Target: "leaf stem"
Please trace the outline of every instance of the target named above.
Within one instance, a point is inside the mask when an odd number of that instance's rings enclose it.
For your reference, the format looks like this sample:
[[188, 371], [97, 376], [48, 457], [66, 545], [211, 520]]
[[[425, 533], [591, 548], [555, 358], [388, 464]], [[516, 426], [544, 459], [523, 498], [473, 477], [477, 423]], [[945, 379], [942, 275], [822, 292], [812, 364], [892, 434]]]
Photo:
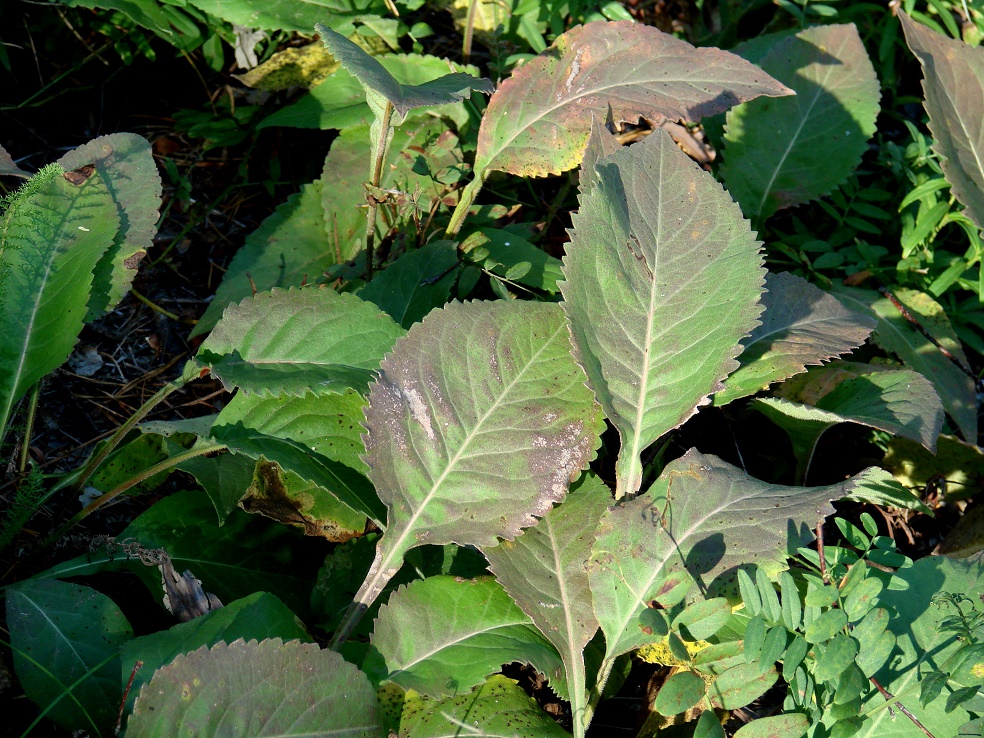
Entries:
[[475, 178], [461, 191], [461, 195], [452, 215], [446, 231], [447, 237], [453, 239], [460, 230], [472, 204], [482, 188], [484, 181], [484, 173], [480, 170], [475, 172]]
[[384, 106], [382, 116], [379, 121], [380, 137], [379, 141], [375, 142], [375, 153], [370, 184], [374, 190], [367, 193], [368, 210], [367, 217], [366, 244], [366, 276], [367, 282], [372, 280], [374, 263], [374, 242], [378, 204], [375, 191], [380, 185], [391, 123], [393, 107], [388, 100]]
[[329, 648], [336, 651], [348, 638], [365, 613], [382, 592], [392, 578], [399, 570], [399, 566], [391, 566], [395, 558], [402, 563], [402, 553], [391, 551], [384, 553], [384, 547], [386, 542], [385, 534], [377, 546], [376, 556], [364, 581], [347, 611], [338, 629], [334, 634]]

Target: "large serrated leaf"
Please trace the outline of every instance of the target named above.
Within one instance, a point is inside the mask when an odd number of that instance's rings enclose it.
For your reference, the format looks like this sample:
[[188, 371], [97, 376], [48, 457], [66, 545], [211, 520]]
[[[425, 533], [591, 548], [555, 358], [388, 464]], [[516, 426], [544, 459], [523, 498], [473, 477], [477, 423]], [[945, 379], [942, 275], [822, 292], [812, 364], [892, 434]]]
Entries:
[[[220, 319], [224, 310], [230, 305], [249, 297], [256, 292], [264, 292], [276, 288], [300, 287], [304, 280], [313, 281], [329, 266], [352, 257], [356, 251], [340, 239], [330, 237], [335, 233], [328, 228], [322, 201], [323, 181], [317, 180], [301, 187], [300, 193], [293, 195], [262, 222], [258, 228], [247, 237], [243, 246], [232, 259], [210, 304], [191, 332], [191, 337], [208, 333]], [[360, 222], [364, 226], [364, 214]]]
[[105, 182], [119, 212], [120, 226], [113, 243], [96, 266], [87, 320], [98, 318], [113, 308], [123, 299], [135, 276], [139, 262], [153, 244], [153, 238], [156, 233], [162, 190], [162, 182], [148, 142], [141, 136], [130, 133], [117, 133], [97, 138], [63, 156], [57, 163], [67, 170], [74, 170], [91, 165]]
[[725, 162], [721, 172], [727, 187], [741, 204], [745, 214], [757, 224], [780, 208], [793, 206], [821, 197], [845, 181], [858, 165], [872, 135], [879, 110], [880, 85], [854, 24], [814, 26], [778, 41], [768, 54], [755, 62], [767, 72], [796, 91], [795, 97], [772, 100], [756, 100], [730, 110], [727, 119]]
[[569, 734], [512, 680], [496, 674], [484, 684], [470, 693], [440, 700], [408, 695], [403, 703], [399, 729], [399, 738], [446, 738], [466, 735], [471, 738], [569, 738]]
[[739, 357], [740, 367], [726, 379], [724, 389], [714, 395], [714, 404], [721, 405], [756, 392], [774, 382], [782, 380], [804, 371], [807, 366], [815, 365], [849, 351], [861, 345], [875, 326], [875, 321], [867, 315], [848, 310], [839, 301], [803, 279], [789, 273], [766, 275], [766, 292], [761, 299], [765, 309], [759, 326], [754, 329], [749, 337], [742, 340], [743, 351]]
[[498, 537], [513, 538], [565, 496], [570, 480], [576, 477], [595, 453], [603, 425], [600, 411], [584, 381], [584, 374], [571, 357], [569, 335], [561, 309], [557, 304], [501, 301], [456, 303], [433, 312], [399, 341], [383, 363], [366, 412], [366, 461], [378, 493], [388, 509], [387, 524], [372, 569], [356, 598], [353, 613], [371, 603], [398, 568], [406, 551], [421, 544], [491, 545]]
[[489, 79], [480, 79], [463, 72], [451, 73], [417, 85], [405, 85], [399, 82], [378, 60], [346, 37], [319, 23], [314, 26], [322, 38], [327, 49], [365, 87], [372, 107], [372, 98], [375, 93], [390, 103], [397, 114], [399, 123], [414, 108], [436, 106], [458, 102], [470, 96], [472, 89], [490, 93], [494, 90], [494, 86]]
[[[266, 592], [260, 592], [227, 604], [223, 607], [186, 622], [177, 624], [166, 630], [134, 638], [123, 645], [120, 652], [122, 665], [120, 689], [124, 689], [132, 677], [127, 706], [131, 707], [143, 685], [149, 681], [157, 669], [173, 661], [178, 655], [191, 652], [203, 646], [211, 646], [223, 641], [229, 643], [239, 639], [253, 639], [260, 640], [277, 637], [286, 640], [311, 641], [310, 636], [296, 616], [276, 596]], [[144, 665], [133, 674], [133, 667], [138, 660]]]
[[653, 27], [629, 22], [598, 21], [574, 28], [558, 37], [552, 47], [518, 69], [495, 93], [482, 120], [475, 165], [476, 178], [493, 169], [526, 176], [548, 176], [576, 167], [581, 160], [594, 118], [605, 121], [610, 106], [615, 121], [638, 122], [639, 118], [699, 121], [702, 117], [722, 112], [738, 103], [763, 95], [787, 95], [793, 92], [738, 56], [716, 48], [697, 48]]
[[375, 304], [406, 329], [420, 320], [433, 309], [443, 306], [449, 298], [451, 288], [457, 275], [453, 268], [459, 262], [454, 242], [441, 240], [429, 244], [405, 254], [376, 276], [359, 294], [361, 298]]
[[353, 22], [361, 15], [377, 15], [387, 12], [383, 0], [193, 0], [191, 4], [211, 15], [233, 24], [273, 31], [282, 30], [310, 34], [316, 23], [326, 22], [337, 31], [347, 34], [354, 32]]
[[565, 697], [561, 662], [555, 649], [536, 629], [528, 616], [518, 608], [499, 583], [489, 577], [467, 580], [449, 576], [432, 576], [409, 584], [392, 593], [387, 604], [381, 607], [375, 623], [370, 652], [363, 667], [377, 681], [388, 681], [429, 696], [455, 695], [477, 686], [505, 663], [518, 662], [532, 665], [547, 675], [556, 690]]
[[645, 632], [640, 617], [654, 598], [677, 582], [693, 577], [706, 597], [721, 594], [737, 596], [737, 567], [757, 563], [774, 573], [781, 569], [788, 554], [812, 540], [815, 524], [834, 509], [828, 502], [846, 496], [866, 476], [866, 472], [840, 484], [813, 488], [773, 485], [757, 480], [715, 457], [692, 450], [668, 466], [649, 491], [624, 505], [609, 511], [602, 519], [588, 570], [596, 614], [606, 637], [608, 659], [660, 639]]
[[966, 208], [966, 213], [978, 227], [984, 227], [984, 94], [984, 50], [938, 34], [918, 23], [901, 10], [899, 16], [908, 46], [919, 60], [923, 70], [923, 87], [930, 130], [934, 138], [933, 149], [940, 155], [942, 168], [953, 193]]
[[106, 596], [88, 587], [52, 580], [33, 579], [13, 585], [6, 591], [6, 618], [14, 666], [21, 686], [28, 697], [42, 708], [49, 708], [46, 716], [66, 729], [92, 731], [96, 734], [107, 734], [111, 732], [122, 690], [118, 679], [120, 664], [119, 647], [133, 636], [131, 627], [118, 607]]
[[116, 206], [102, 177], [68, 172], [53, 164], [40, 171], [10, 199], [0, 221], [0, 321], [5, 337], [0, 343], [0, 440], [4, 434], [16, 403], [34, 383], [61, 365], [69, 357], [81, 330], [89, 301], [94, 268], [113, 241], [120, 223]]
[[264, 395], [288, 394], [302, 395], [308, 392], [342, 392], [347, 388], [364, 389], [369, 382], [382, 357], [404, 332], [392, 319], [373, 305], [349, 294], [341, 294], [329, 289], [292, 289], [262, 293], [229, 308], [200, 348], [195, 361], [218, 377], [228, 390], [238, 386], [243, 392]]
[[528, 529], [513, 541], [505, 541], [494, 547], [482, 547], [497, 579], [522, 610], [530, 616], [540, 631], [556, 648], [564, 663], [572, 712], [581, 721], [586, 702], [586, 679], [583, 650], [598, 629], [598, 622], [594, 614], [585, 564], [590, 557], [596, 525], [612, 500], [610, 491], [595, 475], [588, 475], [564, 502], [547, 513], [535, 527]]
[[220, 643], [178, 657], [169, 665], [160, 669], [141, 691], [129, 722], [128, 736], [139, 738], [165, 735], [240, 736], [291, 738], [376, 738], [379, 734], [378, 705], [375, 693], [364, 674], [335, 652], [321, 650], [317, 645], [274, 639], [261, 642], [237, 640], [231, 644]]
[[664, 132], [656, 131], [640, 144], [617, 151], [596, 164], [599, 182], [583, 192], [564, 261], [563, 306], [569, 320], [577, 356], [610, 421], [618, 428], [622, 443], [617, 464], [617, 498], [639, 491], [642, 478], [641, 454], [652, 442], [693, 415], [738, 364], [739, 341], [756, 326], [764, 274], [759, 246], [740, 210], [714, 179], [690, 160]]
[[[946, 411], [956, 424], [965, 439], [973, 443], [977, 440], [977, 406], [974, 380], [956, 366], [902, 315], [898, 308], [888, 299], [874, 292], [839, 286], [832, 293], [848, 308], [869, 314], [878, 321], [871, 339], [883, 349], [896, 355], [910, 368], [919, 372], [933, 383]], [[966, 358], [959, 340], [953, 330], [943, 308], [928, 295], [915, 290], [901, 288], [894, 291], [894, 296], [947, 350], [967, 367]]]

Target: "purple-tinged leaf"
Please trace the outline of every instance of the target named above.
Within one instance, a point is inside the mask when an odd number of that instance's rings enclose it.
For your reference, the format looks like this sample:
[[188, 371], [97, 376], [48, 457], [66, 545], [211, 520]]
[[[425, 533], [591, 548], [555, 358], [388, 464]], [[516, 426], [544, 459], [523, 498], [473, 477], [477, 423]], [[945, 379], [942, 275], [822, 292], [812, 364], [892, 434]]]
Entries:
[[901, 10], [899, 16], [908, 46], [921, 63], [924, 76], [925, 107], [929, 117], [929, 127], [934, 139], [933, 149], [940, 155], [944, 174], [958, 200], [965, 206], [967, 214], [979, 228], [984, 227], [984, 49], [971, 47], [960, 41], [945, 37], [916, 22]]
[[720, 113], [734, 105], [763, 95], [776, 96], [792, 94], [791, 90], [735, 54], [715, 48], [697, 48], [655, 28], [626, 21], [618, 22], [598, 21], [571, 29], [557, 38], [553, 46], [519, 68], [494, 94], [482, 119], [475, 165], [477, 179], [494, 169], [526, 176], [547, 176], [574, 168], [581, 160], [590, 132], [592, 118], [605, 121], [610, 107], [615, 122], [638, 122], [639, 118], [699, 121], [702, 117]]
[[622, 444], [617, 465], [617, 499], [638, 492], [642, 477], [641, 453], [662, 435], [686, 421], [713, 393], [719, 391], [726, 376], [738, 366], [739, 341], [756, 327], [764, 274], [759, 246], [740, 210], [718, 183], [680, 151], [669, 135], [656, 130], [642, 143], [616, 151], [594, 166], [600, 177], [596, 186], [583, 187], [579, 211], [574, 217], [572, 236], [564, 261], [563, 306], [569, 320], [577, 357], [607, 415], [620, 434]]
[[23, 170], [18, 167], [9, 153], [0, 145], [0, 176], [13, 176], [20, 177], [27, 180], [31, 177], [30, 173]]

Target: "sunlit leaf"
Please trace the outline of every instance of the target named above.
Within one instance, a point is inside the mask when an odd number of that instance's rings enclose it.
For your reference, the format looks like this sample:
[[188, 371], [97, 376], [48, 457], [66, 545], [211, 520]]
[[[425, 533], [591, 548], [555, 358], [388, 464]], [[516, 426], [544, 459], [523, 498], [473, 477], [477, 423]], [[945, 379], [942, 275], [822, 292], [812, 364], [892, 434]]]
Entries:
[[862, 344], [875, 325], [875, 321], [867, 315], [850, 311], [834, 298], [806, 281], [789, 273], [766, 275], [766, 292], [761, 296], [765, 310], [760, 319], [762, 323], [754, 329], [749, 337], [742, 340], [743, 350], [739, 358], [740, 367], [726, 379], [724, 389], [714, 395], [714, 403], [719, 406], [762, 389], [772, 383], [802, 372], [808, 365], [815, 365], [851, 350]]
[[386, 13], [383, 0], [194, 0], [190, 3], [211, 15], [233, 24], [272, 31], [281, 30], [310, 34], [316, 23], [326, 23], [339, 32], [349, 34], [355, 30], [353, 23], [360, 15]]
[[273, 291], [256, 295], [228, 308], [199, 350], [194, 361], [212, 372], [229, 389], [238, 387], [244, 392], [262, 395], [281, 394], [303, 395], [308, 392], [342, 392], [347, 388], [364, 389], [373, 376], [381, 358], [404, 332], [392, 319], [373, 305], [349, 294], [341, 294], [329, 289], [305, 288]]
[[[883, 463], [900, 482], [917, 494], [935, 484], [940, 485], [939, 491], [944, 493], [944, 500], [951, 501], [966, 499], [984, 488], [984, 448], [966, 443], [951, 435], [941, 435], [938, 439], [936, 454], [932, 454], [915, 443], [901, 438], [891, 439]], [[945, 479], [945, 490], [939, 483]]]
[[792, 91], [741, 58], [717, 48], [699, 48], [651, 26], [629, 22], [596, 21], [567, 31], [556, 39], [553, 46], [519, 68], [494, 94], [482, 119], [475, 165], [477, 178], [493, 169], [528, 176], [546, 176], [574, 168], [580, 162], [590, 132], [592, 117], [604, 122], [610, 106], [614, 120], [636, 123], [640, 118], [699, 121], [701, 117], [721, 112], [738, 103], [763, 95], [787, 95]]
[[47, 712], [47, 716], [65, 729], [91, 731], [95, 734], [107, 734], [111, 732], [122, 690], [119, 684], [119, 647], [133, 636], [133, 631], [120, 609], [106, 596], [88, 587], [52, 580], [31, 579], [11, 586], [6, 592], [6, 617], [13, 663], [20, 685], [28, 697]]
[[642, 480], [641, 453], [659, 437], [684, 422], [721, 387], [725, 377], [736, 368], [741, 339], [756, 326], [764, 274], [759, 247], [739, 209], [716, 181], [684, 155], [668, 135], [657, 130], [641, 143], [615, 152], [595, 165], [600, 177], [597, 186], [584, 188], [564, 261], [563, 306], [569, 320], [577, 356], [611, 423], [618, 429], [622, 442], [617, 465], [617, 498], [637, 492]]
[[[409, 584], [393, 593], [376, 618], [370, 651], [363, 668], [378, 681], [390, 681], [429, 696], [454, 695], [477, 686], [505, 663], [516, 662], [532, 664], [547, 675], [556, 690], [563, 680], [563, 668], [556, 650], [536, 629], [528, 616], [519, 609], [499, 583], [490, 577], [468, 580], [446, 576], [432, 576]], [[566, 697], [566, 689], [559, 692]]]
[[259, 642], [238, 640], [230, 644], [220, 643], [177, 657], [172, 663], [158, 670], [141, 691], [129, 721], [128, 736], [145, 737], [167, 735], [234, 735], [325, 738], [376, 738], [379, 734], [376, 695], [365, 675], [335, 652], [320, 649], [317, 645], [292, 641], [285, 643], [277, 638]]
[[926, 111], [929, 116], [929, 127], [934, 139], [933, 148], [940, 156], [942, 168], [955, 196], [966, 208], [966, 213], [978, 227], [984, 227], [984, 50], [934, 32], [900, 11], [898, 15], [905, 33], [906, 43], [922, 64]]
[[817, 199], [843, 183], [858, 165], [875, 130], [875, 120], [879, 112], [880, 84], [854, 24], [813, 26], [776, 42], [770, 52], [756, 62], [762, 69], [797, 92], [792, 98], [754, 100], [728, 112], [722, 175], [729, 191], [737, 198], [747, 216], [757, 223], [780, 209]]

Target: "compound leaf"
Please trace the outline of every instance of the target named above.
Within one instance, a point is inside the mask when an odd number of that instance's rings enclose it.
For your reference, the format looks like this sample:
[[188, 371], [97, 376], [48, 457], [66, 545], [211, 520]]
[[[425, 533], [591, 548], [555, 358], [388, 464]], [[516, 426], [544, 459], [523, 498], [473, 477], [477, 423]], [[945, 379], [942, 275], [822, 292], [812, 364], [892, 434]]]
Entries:
[[[388, 681], [429, 696], [455, 695], [479, 685], [505, 663], [516, 662], [531, 664], [547, 675], [556, 689], [562, 682], [563, 669], [556, 650], [536, 629], [530, 619], [512, 600], [499, 583], [490, 577], [468, 580], [447, 576], [432, 576], [409, 584], [395, 591], [380, 609], [373, 632], [371, 650], [363, 667], [377, 681]], [[567, 696], [562, 686], [558, 693]]]
[[337, 653], [320, 649], [317, 645], [292, 641], [285, 643], [278, 638], [258, 642], [238, 640], [230, 644], [221, 643], [179, 656], [169, 665], [159, 669], [141, 691], [134, 707], [127, 734], [134, 737], [169, 735], [221, 735], [375, 738], [380, 732], [377, 697], [366, 676]]
[[116, 711], [123, 691], [119, 683], [120, 647], [134, 635], [124, 615], [109, 598], [91, 588], [50, 579], [31, 579], [11, 586], [6, 593], [6, 617], [15, 670], [19, 681], [27, 696], [46, 711], [46, 716], [66, 729], [92, 731], [96, 734], [110, 734], [116, 719]]
[[828, 502], [848, 495], [870, 470], [837, 485], [806, 488], [767, 484], [718, 459], [690, 449], [683, 457], [669, 464], [650, 490], [620, 507], [609, 510], [602, 518], [588, 571], [595, 611], [606, 639], [608, 659], [661, 639], [646, 632], [641, 616], [653, 599], [689, 577], [699, 581], [706, 596], [725, 595], [737, 598], [737, 567], [757, 563], [774, 575], [783, 566], [786, 556], [813, 539], [812, 530], [818, 521], [834, 510]]
[[756, 64], [797, 93], [794, 97], [771, 100], [756, 100], [732, 109], [727, 116], [725, 159], [722, 175], [729, 191], [736, 197], [746, 215], [757, 224], [781, 208], [794, 206], [821, 197], [845, 181], [857, 167], [873, 133], [879, 109], [880, 84], [854, 24], [814, 26], [781, 40]]
[[229, 391], [236, 386], [246, 393], [263, 395], [341, 392], [350, 387], [362, 390], [368, 385], [382, 357], [404, 332], [390, 317], [371, 304], [349, 294], [341, 294], [329, 289], [301, 288], [262, 293], [229, 307], [200, 348], [193, 363], [211, 370]]
[[941, 35], [916, 22], [903, 11], [899, 15], [908, 46], [921, 63], [924, 77], [925, 107], [929, 116], [929, 127], [934, 139], [933, 148], [940, 156], [942, 168], [955, 196], [965, 206], [967, 214], [979, 228], [984, 226], [984, 83], [984, 50]]
[[476, 178], [484, 177], [492, 169], [527, 176], [547, 176], [574, 168], [581, 161], [593, 119], [605, 121], [610, 107], [614, 120], [635, 123], [641, 118], [699, 121], [702, 117], [721, 112], [738, 103], [763, 95], [792, 95], [792, 91], [736, 55], [716, 48], [698, 48], [650, 26], [627, 21], [616, 22], [598, 21], [571, 29], [557, 38], [552, 47], [520, 67], [493, 95], [481, 123], [475, 166]]
[[87, 320], [98, 318], [113, 308], [123, 299], [133, 281], [140, 261], [152, 245], [157, 229], [162, 190], [162, 181], [149, 143], [140, 135], [129, 133], [117, 133], [97, 138], [63, 156], [57, 163], [67, 171], [78, 170], [91, 165], [103, 180], [118, 209], [120, 226], [112, 245], [103, 255], [95, 269], [92, 295], [88, 308]]
[[622, 443], [617, 464], [617, 498], [637, 492], [642, 480], [641, 454], [652, 442], [693, 415], [738, 364], [739, 341], [757, 325], [764, 272], [758, 243], [738, 208], [717, 182], [688, 158], [664, 132], [656, 131], [639, 144], [619, 150], [594, 166], [600, 177], [596, 186], [584, 188], [564, 261], [563, 306], [569, 320], [576, 354], [608, 418], [619, 431]]
[[761, 300], [765, 308], [760, 324], [742, 341], [743, 349], [739, 357], [739, 368], [726, 379], [724, 389], [714, 395], [714, 404], [721, 405], [756, 392], [774, 382], [782, 380], [804, 371], [807, 366], [815, 365], [849, 351], [861, 345], [875, 326], [875, 321], [867, 315], [848, 310], [839, 301], [803, 279], [789, 273], [766, 275], [766, 291]]

